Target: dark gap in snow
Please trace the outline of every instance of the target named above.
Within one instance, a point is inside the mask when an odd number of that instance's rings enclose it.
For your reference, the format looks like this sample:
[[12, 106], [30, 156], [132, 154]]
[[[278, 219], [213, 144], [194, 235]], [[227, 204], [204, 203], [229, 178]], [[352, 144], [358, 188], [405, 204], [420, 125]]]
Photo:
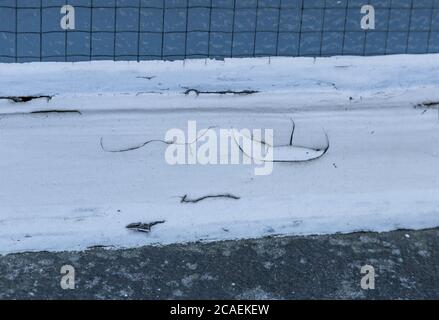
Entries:
[[230, 194], [219, 194], [217, 195], [209, 195], [194, 199], [188, 199], [188, 195], [184, 195], [181, 200], [181, 203], [197, 203], [204, 200], [211, 198], [225, 198], [229, 199], [238, 200], [240, 199], [240, 197]]
[[[125, 148], [119, 149], [109, 149], [104, 146], [103, 137], [101, 137], [100, 142], [101, 149], [105, 152], [112, 153], [122, 153], [137, 150], [142, 148], [146, 146], [151, 143], [162, 143], [167, 145], [171, 145], [177, 143], [174, 141], [168, 141], [160, 139], [151, 139], [137, 145]], [[216, 127], [217, 126], [210, 126], [201, 136], [197, 136], [196, 140], [191, 142], [185, 143], [183, 144], [185, 145], [189, 145], [197, 142], [207, 131]]]
[[422, 107], [420, 108], [425, 107], [439, 107], [439, 101], [426, 101], [421, 103], [420, 103], [415, 106], [418, 107]]
[[186, 95], [188, 95], [192, 93], [197, 95], [197, 96], [201, 94], [215, 94], [224, 95], [228, 94], [239, 95], [249, 95], [258, 93], [261, 91], [253, 90], [242, 90], [238, 91], [232, 90], [209, 91], [202, 91], [197, 89], [189, 88], [183, 93]]
[[[292, 124], [292, 128], [291, 132], [290, 139], [288, 146], [292, 148], [298, 147], [299, 148], [305, 148], [315, 152], [323, 152], [316, 157], [311, 157], [307, 159], [303, 159], [297, 160], [298, 159], [284, 160], [277, 160], [275, 159], [271, 160], [267, 160], [267, 162], [280, 163], [300, 163], [313, 161], [322, 158], [328, 151], [330, 147], [330, 143], [328, 133], [324, 132], [326, 141], [325, 146], [320, 148], [312, 147], [307, 147], [294, 144], [294, 138], [296, 127], [295, 120], [291, 119]], [[239, 149], [243, 154], [251, 158], [253, 158], [246, 153], [236, 139], [235, 140]], [[265, 145], [265, 142], [261, 141], [260, 143]], [[253, 136], [250, 138], [255, 141]], [[273, 148], [276, 149], [276, 147]]]
[[157, 221], [149, 223], [145, 223], [139, 222], [130, 224], [126, 226], [126, 228], [134, 231], [148, 233], [150, 232], [152, 227], [160, 224], [164, 224], [166, 221], [162, 220], [164, 221]]
[[289, 145], [292, 146], [293, 146], [294, 135], [295, 133], [296, 125], [293, 119], [291, 119], [292, 123], [292, 131], [290, 137]]
[[337, 83], [332, 82], [322, 81], [317, 81], [318, 86], [319, 85], [323, 85], [321, 84], [329, 86], [335, 89], [336, 90], [338, 90], [338, 88], [336, 84]]
[[55, 109], [51, 110], [41, 110], [29, 112], [32, 114], [64, 114], [62, 113], [71, 114], [77, 114], [82, 115], [82, 113], [78, 110], [58, 110]]
[[116, 149], [112, 150], [105, 148], [103, 141], [103, 138], [101, 138], [100, 141], [100, 145], [102, 150], [109, 153], [122, 153], [137, 150], [142, 148], [151, 143], [156, 142], [157, 142], [169, 145], [173, 144], [174, 142], [162, 140], [155, 139], [153, 140], [149, 140], [138, 145], [122, 149]]
[[439, 107], [439, 101], [425, 101], [427, 102], [423, 102], [419, 104], [418, 103], [418, 107]]
[[[319, 148], [306, 147], [310, 150], [317, 152], [322, 152], [319, 156], [315, 157], [310, 157], [309, 159], [303, 160], [273, 160], [274, 163], [301, 163], [314, 161], [319, 159], [323, 157], [328, 151], [330, 147], [330, 143], [328, 134], [325, 131], [325, 135], [326, 143], [325, 147]], [[289, 145], [292, 147], [300, 147], [302, 146], [297, 146], [293, 144]], [[242, 148], [241, 151], [243, 151]]]
[[0, 100], [8, 100], [17, 103], [25, 103], [33, 100], [40, 99], [45, 99], [48, 101], [50, 101], [53, 97], [54, 96], [44, 95], [39, 95], [35, 96], [0, 96]]
[[155, 76], [138, 76], [135, 78], [140, 79], [142, 79], [151, 80], [157, 77]]

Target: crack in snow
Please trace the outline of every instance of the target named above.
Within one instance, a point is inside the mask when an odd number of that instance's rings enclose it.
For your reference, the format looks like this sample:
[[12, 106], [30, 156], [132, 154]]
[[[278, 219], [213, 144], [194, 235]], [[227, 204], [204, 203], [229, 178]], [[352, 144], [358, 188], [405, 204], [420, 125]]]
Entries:
[[103, 137], [101, 137], [100, 142], [101, 149], [106, 152], [111, 153], [122, 153], [137, 150], [142, 148], [148, 145], [148, 144], [156, 142], [161, 143], [168, 145], [173, 145], [171, 144], [180, 145], [191, 145], [199, 141], [208, 131], [217, 127], [218, 126], [212, 126], [204, 130], [198, 135], [194, 141], [188, 142], [183, 144], [179, 144], [174, 141], [170, 141], [159, 139], [152, 139], [144, 142], [135, 146], [127, 147], [129, 148], [117, 149], [113, 149], [113, 150], [105, 148], [103, 141]]
[[[296, 125], [293, 119], [291, 119], [292, 125], [292, 129], [289, 144], [281, 146], [272, 146], [263, 141], [254, 140], [254, 136], [250, 137], [242, 136], [243, 139], [251, 139], [253, 143], [259, 143], [263, 145], [267, 148], [272, 148], [273, 150], [273, 155], [276, 157], [277, 152], [274, 151], [280, 151], [283, 149], [288, 148], [290, 153], [290, 159], [285, 159], [275, 158], [271, 160], [261, 159], [254, 159], [254, 157], [245, 152], [244, 148], [242, 146], [239, 142], [240, 141], [235, 135], [234, 138], [235, 142], [242, 153], [246, 156], [252, 159], [261, 161], [265, 162], [282, 163], [300, 163], [314, 161], [323, 157], [328, 151], [330, 147], [330, 143], [328, 134], [324, 130], [325, 140], [325, 146], [321, 148], [316, 148], [298, 145], [294, 145], [294, 138], [296, 127]], [[292, 157], [297, 156], [296, 160]], [[297, 153], [295, 156], [294, 152], [295, 150]]]
[[143, 222], [132, 223], [126, 226], [126, 228], [131, 230], [141, 232], [148, 233], [152, 230], [150, 229], [155, 226], [161, 224], [163, 224], [167, 221], [161, 220], [163, 221], [157, 221], [149, 223], [141, 223]]
[[224, 95], [228, 94], [239, 95], [249, 95], [258, 93], [261, 91], [253, 90], [243, 90], [239, 91], [231, 90], [209, 91], [203, 91], [196, 89], [192, 88], [188, 88], [184, 93], [186, 95], [188, 95], [192, 93], [195, 93], [197, 96], [201, 94], [215, 94]]
[[71, 114], [77, 114], [82, 115], [81, 111], [77, 110], [60, 110], [55, 109], [51, 110], [41, 110], [29, 112], [32, 114], [64, 114], [62, 113]]
[[44, 95], [38, 95], [36, 96], [0, 96], [0, 100], [9, 100], [16, 103], [23, 103], [38, 99], [45, 99], [48, 101], [50, 101], [53, 97], [54, 96]]
[[232, 194], [219, 194], [217, 195], [209, 195], [194, 199], [188, 199], [188, 195], [184, 195], [181, 200], [181, 203], [197, 203], [204, 200], [214, 198], [214, 199], [221, 198], [225, 198], [229, 199], [238, 200], [241, 198]]

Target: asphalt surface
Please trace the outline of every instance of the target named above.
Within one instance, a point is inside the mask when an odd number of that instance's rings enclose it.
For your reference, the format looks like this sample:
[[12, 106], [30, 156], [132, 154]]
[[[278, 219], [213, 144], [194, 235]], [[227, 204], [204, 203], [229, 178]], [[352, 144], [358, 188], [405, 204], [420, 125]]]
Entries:
[[[439, 299], [439, 229], [417, 231], [402, 230], [386, 233], [359, 233], [344, 235], [268, 238], [263, 239], [150, 247], [125, 250], [92, 249], [84, 252], [72, 252], [50, 253], [46, 252], [13, 254], [0, 257], [0, 299], [7, 299]], [[75, 289], [61, 289], [61, 269], [63, 265], [71, 265], [75, 270]], [[375, 273], [375, 289], [363, 290], [360, 281], [365, 275], [360, 272], [364, 265], [373, 266]]]

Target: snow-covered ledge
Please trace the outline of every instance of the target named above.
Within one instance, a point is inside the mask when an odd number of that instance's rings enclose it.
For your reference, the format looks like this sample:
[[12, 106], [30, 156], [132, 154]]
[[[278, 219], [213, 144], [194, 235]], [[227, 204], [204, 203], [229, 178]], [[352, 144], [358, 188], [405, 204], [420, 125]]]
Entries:
[[[439, 99], [439, 54], [423, 55], [397, 55], [370, 57], [355, 57], [347, 56], [324, 58], [265, 58], [213, 60], [193, 60], [169, 62], [160, 61], [132, 62], [118, 62], [100, 61], [96, 62], [0, 64], [0, 96], [53, 96], [51, 103], [63, 108], [77, 107], [83, 110], [105, 109], [110, 110], [187, 108], [249, 108], [253, 110], [295, 110], [299, 108], [322, 108], [376, 106], [380, 101], [381, 107], [411, 105]], [[6, 100], [0, 100], [0, 113], [19, 112], [33, 110], [48, 106], [46, 98], [23, 105], [18, 105]], [[220, 101], [210, 94], [196, 95], [197, 90], [201, 92], [259, 92], [252, 95], [240, 95], [241, 99], [229, 99], [233, 94], [224, 95]], [[107, 104], [94, 103], [103, 96], [111, 96]], [[88, 98], [78, 102], [77, 96]], [[180, 97], [188, 93], [186, 100]]]
[[[203, 240], [217, 240], [291, 234], [314, 234], [368, 230], [381, 231], [402, 228], [423, 228], [439, 226], [439, 122], [438, 114], [439, 55], [403, 55], [382, 57], [366, 57], [239, 59], [220, 61], [153, 62], [131, 63], [120, 62], [0, 64], [0, 206], [0, 253], [33, 250], [80, 250], [92, 246], [126, 247]], [[252, 165], [171, 165], [164, 159], [169, 144], [165, 134], [171, 129], [188, 130], [188, 121], [197, 121], [198, 128], [257, 128], [274, 130], [274, 146], [288, 146], [286, 158], [300, 156], [297, 150], [316, 154], [314, 161], [274, 162], [271, 175], [257, 176]], [[328, 146], [312, 147], [314, 143], [325, 142], [327, 136]], [[290, 149], [292, 125], [294, 129], [293, 145]]]

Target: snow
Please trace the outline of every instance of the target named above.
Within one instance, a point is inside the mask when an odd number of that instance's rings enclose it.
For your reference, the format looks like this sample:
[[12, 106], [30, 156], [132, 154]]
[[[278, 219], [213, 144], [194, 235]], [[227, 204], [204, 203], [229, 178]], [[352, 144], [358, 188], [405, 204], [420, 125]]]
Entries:
[[[91, 246], [129, 247], [203, 240], [208, 241], [279, 235], [304, 235], [366, 230], [383, 231], [401, 228], [426, 228], [439, 226], [439, 119], [437, 107], [414, 107], [420, 103], [439, 101], [439, 54], [374, 57], [288, 58], [227, 59], [223, 61], [195, 60], [183, 62], [111, 62], [0, 64], [0, 96], [53, 95], [52, 100], [38, 99], [25, 103], [16, 103], [6, 99], [0, 101], [0, 253], [46, 250], [81, 250]], [[296, 124], [294, 142], [301, 146], [315, 147], [328, 136], [331, 147], [324, 156], [309, 162], [291, 163], [274, 163], [272, 174], [264, 176], [255, 175], [254, 165], [168, 165], [164, 155], [169, 145], [161, 142], [169, 129], [178, 128], [186, 132], [189, 121], [197, 121], [198, 128], [274, 128], [274, 144], [279, 147], [288, 144], [291, 134], [291, 120]], [[246, 95], [184, 94], [189, 88], [201, 91], [253, 90], [259, 93]], [[147, 234], [128, 230], [125, 226], [136, 222], [149, 223], [164, 220]], [[194, 198], [231, 193], [240, 199], [211, 198], [195, 203], [181, 203], [182, 197]], [[150, 140], [158, 140], [133, 151], [117, 153], [106, 152], [102, 147], [114, 150], [136, 146]], [[29, 112], [43, 110], [77, 110], [82, 113], [61, 113], [33, 114]]]

